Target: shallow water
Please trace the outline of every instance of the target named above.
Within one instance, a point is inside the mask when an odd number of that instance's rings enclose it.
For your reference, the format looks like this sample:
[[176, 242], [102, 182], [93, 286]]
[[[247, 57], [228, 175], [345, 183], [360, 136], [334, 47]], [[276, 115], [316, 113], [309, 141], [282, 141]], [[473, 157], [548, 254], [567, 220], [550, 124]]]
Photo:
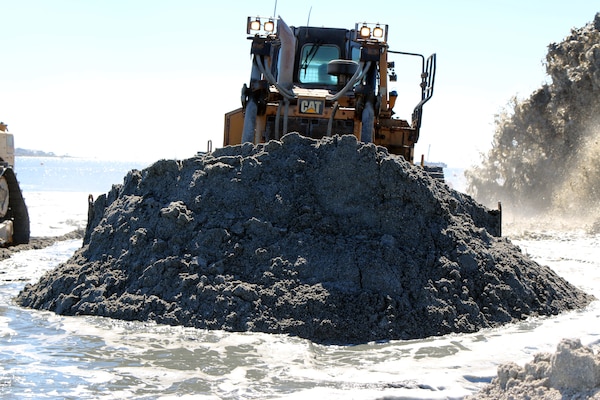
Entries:
[[[160, 399], [173, 398], [215, 399], [321, 399], [373, 399], [384, 398], [435, 399], [460, 398], [480, 389], [496, 375], [496, 365], [510, 361], [524, 364], [538, 351], [554, 351], [561, 338], [580, 338], [584, 344], [600, 343], [600, 331], [597, 327], [600, 305], [597, 300], [584, 310], [566, 313], [556, 317], [534, 319], [472, 334], [454, 335], [417, 340], [374, 343], [357, 346], [323, 346], [293, 337], [255, 333], [230, 333], [90, 317], [68, 317], [17, 307], [11, 300], [26, 283], [35, 281], [47, 270], [68, 259], [82, 243], [77, 240], [61, 242], [45, 249], [22, 252], [0, 263], [0, 397], [8, 399], [27, 398], [111, 399], [122, 398]], [[600, 237], [578, 232], [550, 232], [542, 236], [531, 236], [513, 241], [540, 263], [548, 265], [569, 281], [600, 298]], [[44, 191], [42, 186], [33, 184], [25, 194], [31, 215], [33, 235], [61, 234], [85, 223], [88, 187], [79, 192]]]

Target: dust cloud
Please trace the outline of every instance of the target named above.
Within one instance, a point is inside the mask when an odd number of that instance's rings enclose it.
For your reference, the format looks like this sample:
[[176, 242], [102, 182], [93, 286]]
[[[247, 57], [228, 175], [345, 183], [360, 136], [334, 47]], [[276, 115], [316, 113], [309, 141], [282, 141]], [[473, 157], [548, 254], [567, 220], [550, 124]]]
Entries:
[[495, 119], [496, 128], [491, 150], [482, 156], [482, 165], [466, 170], [467, 192], [483, 203], [490, 206], [502, 201], [506, 224], [517, 222], [545, 220], [559, 227], [584, 227], [595, 232], [600, 231], [600, 210], [598, 203], [600, 192], [600, 12], [593, 21], [578, 29], [574, 29], [561, 43], [550, 43], [545, 64], [550, 81], [523, 100], [513, 98], [508, 106]]

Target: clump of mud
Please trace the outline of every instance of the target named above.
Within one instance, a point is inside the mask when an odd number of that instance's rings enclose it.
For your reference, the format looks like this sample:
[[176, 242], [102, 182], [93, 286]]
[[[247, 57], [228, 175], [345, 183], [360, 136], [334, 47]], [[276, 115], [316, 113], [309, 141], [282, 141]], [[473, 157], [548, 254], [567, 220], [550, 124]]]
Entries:
[[593, 21], [578, 29], [574, 29], [562, 42], [549, 44], [546, 59], [546, 71], [551, 81], [523, 100], [513, 99], [509, 109], [496, 116], [496, 129], [491, 150], [484, 156], [480, 165], [467, 171], [468, 192], [483, 204], [494, 204], [501, 200], [505, 209], [523, 215], [536, 215], [547, 213], [555, 218], [559, 214], [569, 218], [585, 215], [587, 225], [600, 217], [597, 199], [600, 195], [600, 12]]
[[71, 315], [97, 315], [129, 320], [145, 320], [202, 328], [291, 334], [322, 343], [361, 343], [375, 340], [420, 338], [454, 332], [472, 332], [533, 316], [550, 315], [585, 306], [593, 299], [546, 268], [535, 263], [507, 240], [489, 234], [498, 228], [489, 210], [380, 147], [358, 142], [353, 135], [315, 140], [290, 133], [280, 141], [232, 146], [182, 161], [162, 160], [143, 170], [133, 170], [105, 196], [99, 197], [94, 204], [95, 216], [88, 227], [82, 248], [68, 261], [47, 274], [36, 284], [26, 286], [16, 299], [20, 305]]
[[467, 397], [468, 400], [505, 399], [516, 399], [520, 398], [535, 399], [600, 399], [600, 355], [591, 347], [582, 345], [579, 339], [564, 339], [558, 344], [556, 353], [539, 353], [535, 355], [533, 360], [522, 367], [514, 363], [502, 364], [498, 369], [498, 376], [480, 392], [475, 395]]

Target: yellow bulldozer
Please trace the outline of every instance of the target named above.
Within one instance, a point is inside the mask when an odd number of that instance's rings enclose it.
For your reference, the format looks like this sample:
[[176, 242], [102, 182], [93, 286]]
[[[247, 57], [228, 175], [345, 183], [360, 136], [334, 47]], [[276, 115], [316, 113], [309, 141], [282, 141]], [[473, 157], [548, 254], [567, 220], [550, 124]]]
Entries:
[[[297, 132], [305, 136], [318, 139], [326, 136], [351, 134], [361, 141], [385, 147], [390, 153], [399, 155], [409, 162], [414, 163], [414, 148], [419, 138], [424, 106], [433, 96], [436, 68], [436, 53], [426, 57], [422, 54], [389, 50], [388, 42], [388, 25], [376, 23], [356, 23], [353, 29], [302, 26], [298, 27], [289, 26], [280, 18], [248, 17], [246, 31], [251, 42], [252, 65], [249, 84], [242, 85], [241, 107], [225, 114], [223, 146], [250, 142], [256, 144], [279, 138], [289, 132]], [[410, 121], [396, 117], [394, 110], [398, 94], [392, 87], [398, 78], [396, 69], [407, 64], [421, 66], [414, 80], [417, 96]], [[497, 210], [488, 210], [491, 217], [490, 232], [496, 236], [501, 236], [502, 214], [500, 202]], [[443, 167], [439, 165], [427, 165], [421, 156], [420, 165], [433, 178], [444, 181]], [[407, 56], [417, 60], [405, 63]], [[402, 74], [404, 82], [411, 74]]]
[[12, 134], [8, 132], [8, 126], [0, 121], [0, 247], [29, 243], [30, 235], [30, 224], [28, 211], [18, 182], [13, 169], [15, 164], [15, 155], [14, 138]]
[[[249, 17], [247, 21], [247, 33], [251, 42], [252, 66], [249, 85], [244, 84], [241, 96], [242, 107], [225, 114], [224, 133], [224, 145], [233, 145], [245, 142], [259, 143], [278, 138], [289, 132], [297, 132], [307, 137], [321, 138], [326, 136], [352, 134], [362, 141], [386, 147], [390, 153], [401, 155], [409, 162], [414, 162], [414, 147], [419, 138], [423, 106], [433, 95], [437, 55], [433, 54], [426, 58], [421, 54], [393, 51], [388, 48], [388, 26], [380, 24], [356, 23], [354, 29], [342, 29], [304, 26], [291, 28], [282, 19]], [[420, 98], [413, 110], [411, 122], [396, 117], [393, 110], [398, 94], [389, 88], [390, 82], [396, 81], [395, 62], [388, 59], [391, 55], [402, 57], [408, 56], [420, 58], [421, 69], [414, 83], [420, 86]]]

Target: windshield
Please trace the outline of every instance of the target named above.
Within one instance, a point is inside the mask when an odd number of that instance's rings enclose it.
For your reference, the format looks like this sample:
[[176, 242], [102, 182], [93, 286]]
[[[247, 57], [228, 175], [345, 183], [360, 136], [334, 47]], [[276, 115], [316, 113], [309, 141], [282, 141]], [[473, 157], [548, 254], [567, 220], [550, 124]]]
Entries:
[[304, 83], [314, 83], [326, 85], [337, 85], [337, 77], [327, 74], [327, 64], [332, 60], [340, 58], [340, 51], [337, 46], [329, 45], [323, 45], [316, 43], [308, 44], [303, 47], [300, 60], [301, 64], [299, 72], [299, 82]]

